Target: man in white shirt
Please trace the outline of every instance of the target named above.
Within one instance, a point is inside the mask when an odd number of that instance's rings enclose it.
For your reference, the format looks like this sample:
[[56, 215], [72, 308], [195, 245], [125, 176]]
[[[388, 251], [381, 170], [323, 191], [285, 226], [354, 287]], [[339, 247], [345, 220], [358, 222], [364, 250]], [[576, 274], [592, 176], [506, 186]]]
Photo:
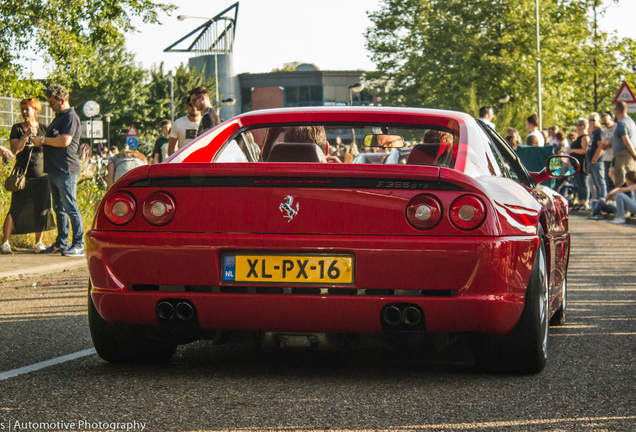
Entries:
[[538, 118], [537, 114], [533, 114], [528, 117], [526, 123], [526, 127], [529, 133], [526, 138], [526, 143], [528, 136], [536, 136], [538, 142], [538, 146], [541, 147], [545, 146], [545, 139], [539, 128]]
[[182, 147], [196, 137], [199, 126], [201, 115], [197, 108], [192, 104], [188, 97], [186, 104], [188, 115], [177, 119], [174, 123], [170, 131], [168, 147], [168, 155], [173, 154], [177, 149]]

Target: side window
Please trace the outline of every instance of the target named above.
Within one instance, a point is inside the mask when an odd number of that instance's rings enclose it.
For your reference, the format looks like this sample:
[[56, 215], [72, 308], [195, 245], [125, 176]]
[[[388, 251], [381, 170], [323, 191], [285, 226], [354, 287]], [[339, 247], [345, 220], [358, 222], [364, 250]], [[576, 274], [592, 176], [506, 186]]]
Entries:
[[485, 148], [486, 148], [486, 157], [489, 167], [488, 167], [490, 171], [493, 176], [503, 176], [508, 177], [506, 169], [501, 157], [497, 151], [489, 136], [480, 128], [478, 130], [481, 137], [484, 142], [488, 144]]
[[492, 141], [489, 141], [492, 151], [499, 163], [502, 170], [505, 176], [519, 182], [519, 179], [515, 172], [511, 168], [505, 159], [504, 159], [495, 145]]
[[496, 132], [490, 132], [488, 133], [502, 158], [510, 174], [510, 178], [529, 187], [533, 186], [533, 183], [527, 171], [512, 148], [508, 145], [504, 139], [499, 136]]

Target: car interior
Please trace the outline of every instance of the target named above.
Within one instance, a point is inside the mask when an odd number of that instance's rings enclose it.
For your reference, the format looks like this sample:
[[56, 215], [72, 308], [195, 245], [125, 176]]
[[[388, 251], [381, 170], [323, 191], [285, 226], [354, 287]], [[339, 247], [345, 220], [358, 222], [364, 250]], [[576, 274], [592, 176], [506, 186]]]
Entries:
[[332, 125], [295, 124], [251, 127], [240, 130], [228, 139], [216, 156], [213, 162], [333, 163], [398, 164], [407, 165], [449, 166], [458, 137], [452, 131], [443, 128], [428, 126], [409, 127], [388, 125]]

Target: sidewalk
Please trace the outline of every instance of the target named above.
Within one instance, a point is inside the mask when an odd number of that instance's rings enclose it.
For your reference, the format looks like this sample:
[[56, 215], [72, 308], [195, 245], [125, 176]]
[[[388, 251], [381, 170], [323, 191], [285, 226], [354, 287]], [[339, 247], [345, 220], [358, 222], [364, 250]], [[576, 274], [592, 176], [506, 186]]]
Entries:
[[[570, 216], [579, 216], [586, 217], [591, 215], [592, 211], [591, 210], [581, 211], [572, 211], [572, 209], [569, 213]], [[632, 216], [628, 216], [630, 217], [626, 217], [626, 223], [632, 225], [636, 225], [636, 217]], [[602, 219], [607, 220], [612, 220], [614, 219], [616, 215], [614, 214], [609, 214], [603, 213], [604, 218]]]
[[20, 275], [45, 274], [86, 267], [87, 263], [85, 257], [65, 257], [58, 254], [36, 254], [32, 250], [14, 250], [12, 254], [0, 255], [0, 279], [7, 278], [16, 278]]

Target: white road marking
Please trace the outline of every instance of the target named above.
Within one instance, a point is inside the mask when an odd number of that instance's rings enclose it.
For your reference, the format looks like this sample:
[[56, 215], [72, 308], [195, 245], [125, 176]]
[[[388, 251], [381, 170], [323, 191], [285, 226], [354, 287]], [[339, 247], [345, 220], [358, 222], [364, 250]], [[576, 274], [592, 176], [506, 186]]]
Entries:
[[91, 355], [96, 353], [95, 348], [85, 350], [52, 359], [41, 362], [31, 365], [1, 373], [0, 374], [0, 381], [24, 374], [39, 370], [48, 367], [70, 361], [79, 358]]

